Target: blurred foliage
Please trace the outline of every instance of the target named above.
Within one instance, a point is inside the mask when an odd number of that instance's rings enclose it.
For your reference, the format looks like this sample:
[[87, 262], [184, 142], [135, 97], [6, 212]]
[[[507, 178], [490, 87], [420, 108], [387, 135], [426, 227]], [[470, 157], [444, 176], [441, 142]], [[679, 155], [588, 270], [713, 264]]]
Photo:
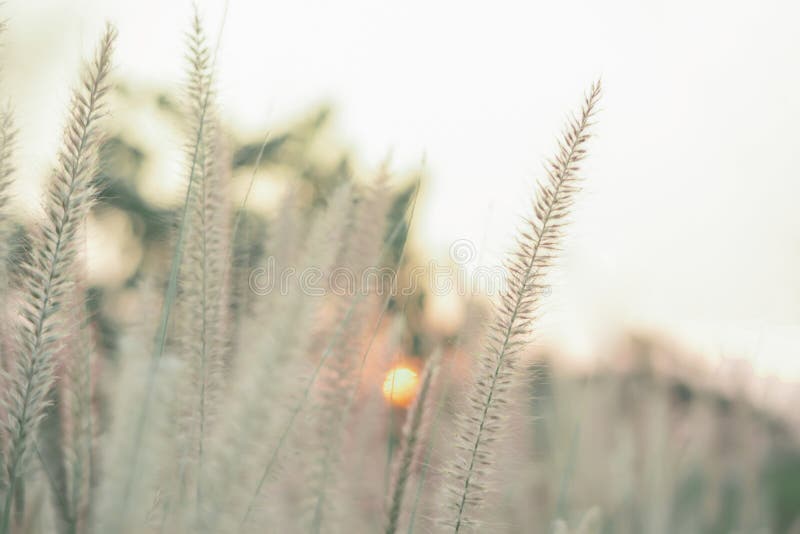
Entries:
[[[725, 393], [693, 371], [689, 355], [652, 336], [634, 334], [612, 348], [613, 360], [588, 373], [565, 372], [551, 355], [541, 354], [531, 369], [529, 396], [532, 422], [528, 444], [535, 468], [504, 475], [517, 480], [520, 503], [508, 503], [509, 509], [528, 510], [516, 524], [532, 524], [537, 518], [578, 520], [585, 511], [596, 505], [603, 509], [603, 532], [636, 534], [640, 532], [722, 534], [759, 532], [767, 525], [770, 533], [795, 533], [800, 526], [800, 449], [793, 429], [781, 417], [753, 403], [744, 393]], [[598, 357], [608, 352], [598, 348]], [[516, 493], [509, 489], [506, 500]]]
[[[176, 147], [153, 146], [149, 139], [135, 138], [136, 125], [127, 124], [125, 118], [128, 113], [139, 123], [146, 116], [155, 123], [157, 129], [180, 135], [182, 126], [181, 110], [177, 99], [166, 93], [117, 85], [115, 108], [126, 112], [111, 116], [108, 137], [101, 149], [102, 167], [97, 180], [100, 193], [95, 212], [111, 209], [123, 211], [132, 221], [133, 231], [143, 250], [139, 263], [131, 270], [132, 274], [115, 285], [97, 285], [90, 288], [91, 304], [102, 333], [102, 345], [112, 353], [115, 345], [115, 313], [109, 309], [110, 296], [122, 290], [135, 287], [142, 279], [159, 276], [170, 253], [181, 206], [180, 202], [154, 203], [145, 196], [152, 161], [163, 156], [153, 152]], [[233, 194], [246, 189], [246, 183], [253, 179], [256, 186], [261, 182], [276, 182], [274, 205], [291, 202], [309, 218], [313, 211], [326, 204], [326, 200], [335, 188], [358, 177], [360, 182], [369, 183], [377, 171], [358, 170], [353, 153], [331, 134], [332, 107], [324, 105], [283, 126], [272, 128], [268, 136], [237, 136], [222, 124], [224, 143], [229, 154], [231, 209], [235, 213], [243, 204]], [[232, 276], [246, 279], [248, 272], [263, 260], [272, 217], [251, 198], [240, 214], [241, 220], [235, 238]], [[403, 176], [399, 182], [406, 184], [395, 192], [389, 223], [391, 241], [386, 259], [387, 265], [397, 261], [408, 231], [407, 218], [417, 176]], [[174, 169], [179, 181], [186, 168], [177, 165]], [[233, 291], [246, 292], [246, 288], [234, 285]]]

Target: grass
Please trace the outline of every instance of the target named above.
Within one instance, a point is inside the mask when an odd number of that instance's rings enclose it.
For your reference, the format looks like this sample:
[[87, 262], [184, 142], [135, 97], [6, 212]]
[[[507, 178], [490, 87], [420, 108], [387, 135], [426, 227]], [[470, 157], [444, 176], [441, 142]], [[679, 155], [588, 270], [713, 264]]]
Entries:
[[[185, 124], [182, 206], [167, 214], [164, 254], [147, 257], [151, 268], [125, 281], [140, 303], [137, 327], [114, 326], [115, 346], [102, 342], [104, 325], [86, 274], [85, 227], [102, 194], [104, 136], [116, 30], [108, 25], [72, 96], [63, 140], [43, 201], [45, 216], [24, 230], [23, 262], [13, 255], [18, 232], [9, 208], [15, 144], [13, 110], [0, 113], [0, 282], [8, 320], [0, 326], [2, 385], [0, 392], [0, 534], [38, 533], [396, 532], [400, 531], [580, 533], [784, 531], [798, 514], [773, 458], [795, 459], [792, 434], [739, 399], [719, 398], [643, 369], [627, 375], [601, 373], [578, 379], [533, 356], [530, 339], [543, 308], [548, 273], [556, 266], [581, 179], [580, 173], [600, 99], [600, 82], [592, 84], [577, 115], [569, 119], [542, 181], [531, 186], [534, 199], [507, 265], [507, 288], [481, 322], [466, 325], [455, 343], [423, 335], [413, 296], [403, 299], [361, 274], [389, 268], [391, 285], [398, 284], [409, 264], [407, 244], [421, 177], [404, 193], [395, 192], [388, 162], [369, 180], [355, 181], [347, 164], [327, 178], [302, 164], [315, 195], [305, 200], [299, 187], [256, 233], [248, 203], [261, 162], [290, 147], [292, 136], [270, 135], [247, 149], [251, 168], [244, 200], [236, 203], [232, 190], [235, 153], [216, 103], [214, 54], [196, 12], [187, 38], [187, 82], [179, 115]], [[401, 353], [415, 356], [420, 370], [413, 403], [395, 407], [381, 397], [381, 384]], [[295, 284], [259, 295], [253, 277], [271, 257], [283, 269], [309, 274], [322, 292], [310, 292]], [[708, 437], [669, 451], [684, 425]]]

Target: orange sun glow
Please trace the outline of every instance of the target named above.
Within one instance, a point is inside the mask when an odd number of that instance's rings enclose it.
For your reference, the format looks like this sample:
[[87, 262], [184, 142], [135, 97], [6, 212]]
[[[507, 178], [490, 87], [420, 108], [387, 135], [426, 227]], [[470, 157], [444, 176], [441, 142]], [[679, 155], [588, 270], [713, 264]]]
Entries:
[[410, 368], [400, 365], [395, 367], [388, 372], [384, 381], [382, 390], [385, 399], [391, 404], [398, 407], [406, 407], [410, 405], [416, 394], [419, 380], [416, 372]]

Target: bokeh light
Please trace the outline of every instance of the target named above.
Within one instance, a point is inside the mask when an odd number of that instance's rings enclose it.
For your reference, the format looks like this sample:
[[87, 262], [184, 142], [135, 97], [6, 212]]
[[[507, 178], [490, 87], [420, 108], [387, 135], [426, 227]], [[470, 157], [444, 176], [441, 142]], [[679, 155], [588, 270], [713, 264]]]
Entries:
[[401, 407], [408, 407], [413, 401], [417, 392], [419, 380], [417, 372], [407, 366], [399, 365], [391, 369], [387, 374], [383, 384], [383, 395], [387, 402], [394, 406]]

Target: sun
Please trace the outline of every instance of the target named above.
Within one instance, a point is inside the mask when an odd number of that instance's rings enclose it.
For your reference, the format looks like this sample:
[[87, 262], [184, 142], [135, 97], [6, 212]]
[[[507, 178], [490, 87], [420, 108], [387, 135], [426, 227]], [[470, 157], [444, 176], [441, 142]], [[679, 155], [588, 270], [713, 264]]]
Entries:
[[406, 407], [410, 405], [416, 395], [419, 379], [417, 373], [412, 369], [406, 366], [398, 365], [390, 370], [387, 374], [382, 387], [384, 397], [388, 403], [398, 407]]

